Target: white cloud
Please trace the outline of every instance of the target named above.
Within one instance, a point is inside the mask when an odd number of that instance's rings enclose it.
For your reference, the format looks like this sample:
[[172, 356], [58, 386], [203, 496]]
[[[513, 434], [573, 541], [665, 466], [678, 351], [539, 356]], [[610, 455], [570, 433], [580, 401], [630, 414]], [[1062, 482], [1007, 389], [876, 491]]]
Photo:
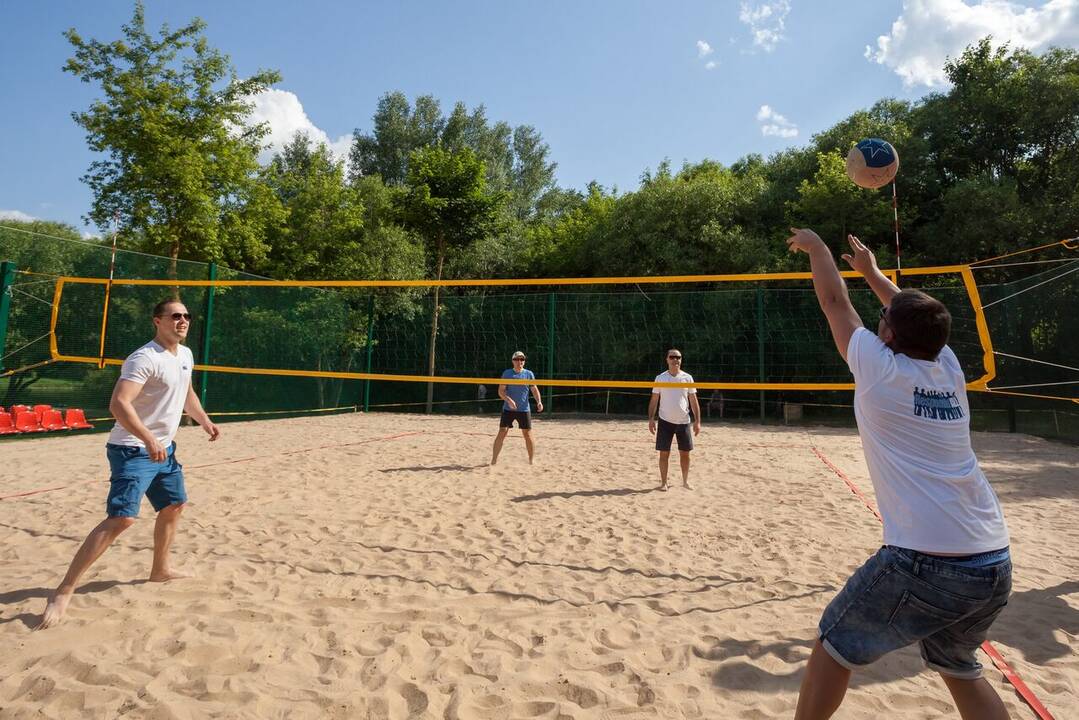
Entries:
[[799, 133], [797, 126], [792, 123], [782, 115], [776, 112], [769, 105], [762, 105], [756, 116], [757, 120], [762, 123], [761, 128], [762, 135], [767, 136], [775, 136], [783, 138], [790, 138], [797, 137]]
[[876, 49], [866, 46], [865, 58], [894, 69], [908, 88], [915, 85], [940, 86], [948, 84], [943, 68], [946, 58], [957, 58], [967, 46], [990, 34], [996, 46], [1006, 43], [1036, 51], [1051, 45], [1079, 47], [1079, 0], [1046, 0], [1031, 7], [1003, 0], [904, 0], [902, 12], [893, 23], [889, 34], [877, 38]]
[[767, 52], [773, 51], [779, 41], [784, 38], [785, 20], [791, 9], [789, 0], [773, 0], [769, 2], [742, 2], [740, 7], [739, 20], [748, 27], [753, 38], [753, 44]]
[[696, 43], [699, 58], [703, 58], [713, 53], [714, 49], [706, 42], [702, 40], [698, 40]]
[[718, 66], [716, 61], [708, 61], [705, 65], [706, 70], [711, 70]]
[[19, 210], [6, 210], [0, 209], [0, 220], [12, 220], [22, 222], [31, 222], [39, 219]]
[[268, 124], [270, 132], [263, 140], [270, 146], [260, 154], [260, 162], [268, 162], [274, 154], [281, 151], [288, 142], [292, 140], [296, 132], [305, 132], [314, 144], [325, 143], [336, 160], [347, 160], [352, 138], [351, 134], [341, 136], [335, 140], [331, 140], [326, 132], [317, 127], [306, 114], [300, 101], [294, 93], [275, 89], [270, 89], [253, 98], [253, 111], [249, 117], [252, 124], [264, 122]]

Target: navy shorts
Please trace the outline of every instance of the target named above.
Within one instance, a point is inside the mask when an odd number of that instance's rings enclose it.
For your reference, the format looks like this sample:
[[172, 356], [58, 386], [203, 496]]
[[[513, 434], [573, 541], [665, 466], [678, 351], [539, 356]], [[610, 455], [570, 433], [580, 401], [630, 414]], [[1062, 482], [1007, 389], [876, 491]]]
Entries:
[[689, 451], [693, 449], [693, 436], [691, 431], [692, 423], [680, 424], [671, 423], [659, 417], [656, 435], [656, 450], [663, 452], [670, 452], [673, 438], [677, 438], [677, 442], [679, 451]]
[[514, 420], [516, 420], [520, 429], [525, 430], [531, 430], [531, 414], [527, 411], [515, 411], [503, 408], [500, 423], [500, 428], [512, 428]]
[[109, 495], [107, 501], [107, 516], [112, 517], [138, 517], [143, 494], [149, 499], [155, 511], [160, 511], [170, 505], [187, 502], [182, 466], [175, 458], [175, 442], [168, 448], [165, 460], [161, 462], [151, 462], [146, 449], [140, 446], [126, 446], [107, 443], [106, 448], [111, 471]]
[[982, 667], [974, 654], [986, 638], [989, 628], [1008, 602], [1011, 588], [1012, 565], [1007, 549], [964, 558], [942, 558], [892, 546], [884, 546], [850, 577], [845, 586], [826, 608], [819, 624], [819, 636], [826, 651], [842, 666], [852, 669], [869, 664], [892, 651], [918, 642], [926, 667], [939, 673], [962, 679], [975, 679], [981, 676]]

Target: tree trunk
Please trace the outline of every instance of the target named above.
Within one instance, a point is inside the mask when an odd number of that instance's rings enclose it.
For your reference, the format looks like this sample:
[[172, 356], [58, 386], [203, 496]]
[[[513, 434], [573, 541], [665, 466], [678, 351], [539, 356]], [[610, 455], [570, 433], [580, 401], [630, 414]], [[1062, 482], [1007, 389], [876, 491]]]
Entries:
[[[436, 285], [434, 291], [434, 304], [432, 315], [431, 331], [429, 344], [428, 375], [433, 376], [435, 372], [435, 358], [439, 311], [440, 286]], [[440, 239], [438, 250], [437, 280], [441, 281], [444, 257], [444, 248], [443, 243]], [[431, 414], [433, 407], [433, 401], [434, 383], [429, 382], [427, 386], [426, 413]]]

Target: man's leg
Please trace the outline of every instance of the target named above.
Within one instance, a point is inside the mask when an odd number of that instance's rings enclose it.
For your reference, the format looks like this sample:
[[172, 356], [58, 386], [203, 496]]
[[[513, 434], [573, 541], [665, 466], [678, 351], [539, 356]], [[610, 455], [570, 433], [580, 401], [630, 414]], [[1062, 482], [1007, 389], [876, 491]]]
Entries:
[[659, 469], [661, 481], [660, 489], [665, 490], [668, 488], [668, 475], [670, 451], [660, 451], [659, 456]]
[[496, 464], [499, 455], [509, 428], [504, 427], [500, 427], [499, 431], [494, 441], [493, 451], [491, 463], [492, 466]]
[[818, 639], [814, 645], [801, 686], [794, 720], [824, 720], [831, 717], [841, 704], [849, 683], [851, 672], [833, 659], [824, 648]]
[[190, 577], [190, 575], [172, 570], [169, 564], [169, 549], [172, 543], [179, 520], [185, 505], [184, 503], [175, 503], [164, 508], [159, 512], [155, 523], [154, 534], [154, 547], [153, 564], [149, 580], [153, 582], [163, 582], [173, 579]]
[[63, 580], [53, 593], [49, 596], [42, 620], [36, 629], [43, 629], [54, 626], [62, 619], [79, 580], [88, 568], [96, 561], [121, 533], [135, 523], [136, 517], [108, 517], [89, 533], [74, 557]]
[[1008, 720], [1009, 714], [1001, 699], [993, 687], [983, 677], [971, 681], [940, 674], [953, 698], [963, 720]]
[[534, 450], [534, 442], [529, 429], [522, 429], [522, 432], [526, 446], [529, 462], [529, 464], [533, 464]]
[[690, 455], [689, 451], [679, 451], [679, 456], [683, 487], [688, 488], [690, 487], [688, 480], [690, 463]]

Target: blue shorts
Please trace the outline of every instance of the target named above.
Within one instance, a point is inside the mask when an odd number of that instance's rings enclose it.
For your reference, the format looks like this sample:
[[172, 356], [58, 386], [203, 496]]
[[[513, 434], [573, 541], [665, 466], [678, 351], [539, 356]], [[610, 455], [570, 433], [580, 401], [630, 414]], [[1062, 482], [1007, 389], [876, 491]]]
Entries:
[[940, 558], [893, 546], [884, 546], [850, 577], [845, 586], [826, 608], [819, 624], [819, 637], [825, 649], [836, 662], [850, 670], [867, 665], [891, 651], [916, 643], [928, 668], [939, 673], [962, 679], [975, 679], [981, 676], [982, 667], [975, 657], [976, 651], [986, 638], [989, 628], [1007, 603], [1010, 594], [1012, 565], [1007, 549], [961, 558]]
[[170, 505], [187, 502], [182, 466], [175, 458], [175, 442], [168, 448], [165, 460], [161, 462], [151, 462], [145, 447], [105, 444], [111, 471], [110, 490], [107, 501], [107, 516], [112, 517], [138, 517], [143, 494], [149, 499], [155, 511], [160, 511]]

